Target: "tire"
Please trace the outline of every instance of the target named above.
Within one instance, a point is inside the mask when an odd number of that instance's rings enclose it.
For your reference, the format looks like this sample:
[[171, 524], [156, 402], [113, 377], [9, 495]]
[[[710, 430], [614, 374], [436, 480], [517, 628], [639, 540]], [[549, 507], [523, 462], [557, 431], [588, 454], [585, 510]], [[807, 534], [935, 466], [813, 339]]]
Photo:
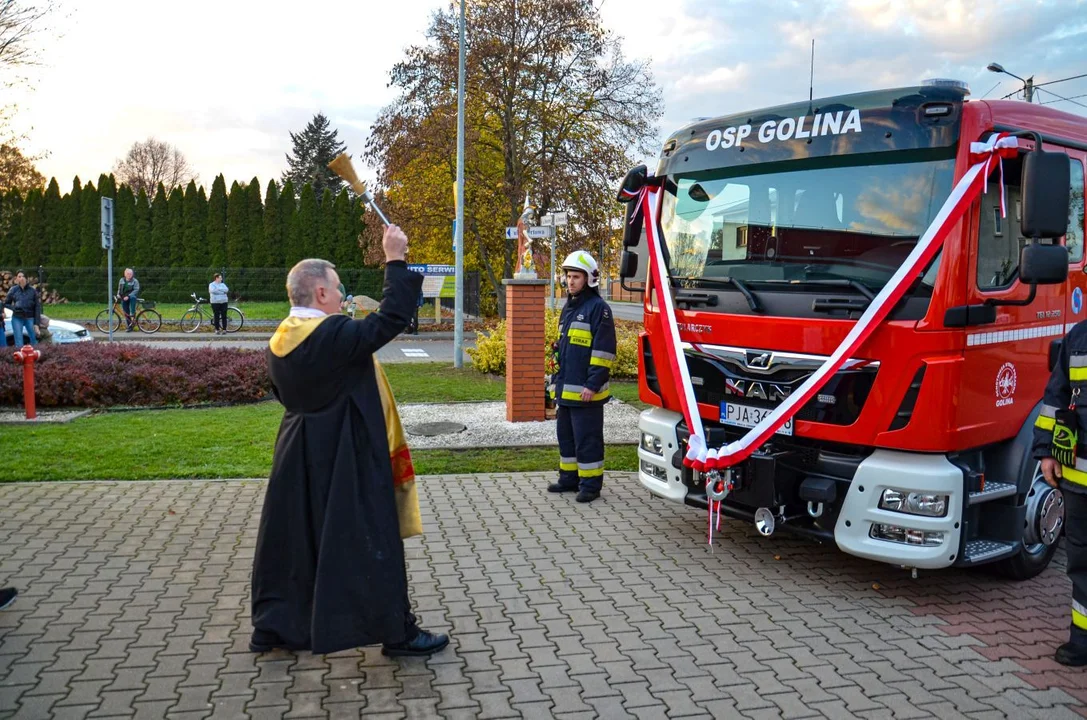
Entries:
[[122, 322], [120, 315], [116, 312], [112, 310], [103, 310], [97, 315], [95, 323], [98, 330], [107, 335], [111, 330], [108, 322], [112, 321], [112, 332], [117, 332]]
[[244, 315], [238, 308], [231, 306], [226, 309], [226, 332], [231, 333], [238, 332], [244, 325]]
[[140, 331], [148, 334], [152, 334], [156, 332], [161, 328], [162, 322], [161, 314], [154, 310], [143, 310], [137, 315], [136, 324]]
[[182, 317], [180, 321], [181, 331], [188, 333], [194, 333], [200, 326], [204, 317], [200, 312], [193, 310], [188, 310]]
[[1012, 580], [1021, 581], [1035, 577], [1047, 568], [1057, 551], [1064, 524], [1064, 504], [1062, 491], [1049, 487], [1041, 477], [1040, 462], [1034, 468], [1031, 487], [1025, 500], [1027, 507], [1027, 516], [1025, 521], [1023, 546], [1018, 554], [998, 563], [997, 568], [1001, 573]]

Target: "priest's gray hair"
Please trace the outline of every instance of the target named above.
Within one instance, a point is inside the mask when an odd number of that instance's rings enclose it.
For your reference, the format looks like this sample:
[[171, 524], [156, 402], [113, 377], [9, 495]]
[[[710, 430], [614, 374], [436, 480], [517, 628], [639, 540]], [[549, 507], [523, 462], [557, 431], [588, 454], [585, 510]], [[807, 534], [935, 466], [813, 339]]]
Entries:
[[286, 284], [287, 293], [292, 306], [299, 307], [308, 307], [314, 302], [316, 288], [328, 282], [330, 271], [335, 268], [334, 263], [321, 259], [304, 259], [295, 264], [288, 273]]

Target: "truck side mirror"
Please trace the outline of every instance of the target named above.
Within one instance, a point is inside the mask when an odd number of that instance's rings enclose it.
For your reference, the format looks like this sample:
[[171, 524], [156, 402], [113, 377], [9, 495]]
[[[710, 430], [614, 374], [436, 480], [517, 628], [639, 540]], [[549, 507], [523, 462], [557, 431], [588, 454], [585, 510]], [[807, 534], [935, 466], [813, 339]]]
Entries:
[[[1044, 245], [1032, 242], [1023, 248], [1021, 255], [1019, 270], [1019, 278], [1022, 283], [1033, 285], [1061, 284], [1067, 279], [1069, 258], [1067, 248], [1060, 245]], [[1026, 212], [1024, 207], [1024, 226], [1026, 223]], [[1067, 207], [1065, 213], [1065, 225], [1067, 222]]]
[[641, 190], [645, 186], [648, 175], [648, 170], [646, 164], [641, 164], [629, 170], [624, 178], [617, 194], [617, 201], [626, 203], [631, 201]]
[[[1059, 152], [1045, 152], [1037, 142], [1036, 149], [1025, 154], [1021, 179], [1022, 204], [1021, 221], [1021, 232], [1024, 237], [1033, 239], [1046, 238], [1054, 239], [1064, 236], [1067, 232], [1070, 198], [1070, 165], [1068, 156]], [[1026, 266], [1021, 264], [1021, 277]], [[1026, 260], [1026, 248], [1022, 259]]]
[[619, 272], [621, 279], [628, 279], [636, 276], [638, 271], [639, 258], [637, 254], [628, 250], [624, 250], [621, 257], [620, 267]]

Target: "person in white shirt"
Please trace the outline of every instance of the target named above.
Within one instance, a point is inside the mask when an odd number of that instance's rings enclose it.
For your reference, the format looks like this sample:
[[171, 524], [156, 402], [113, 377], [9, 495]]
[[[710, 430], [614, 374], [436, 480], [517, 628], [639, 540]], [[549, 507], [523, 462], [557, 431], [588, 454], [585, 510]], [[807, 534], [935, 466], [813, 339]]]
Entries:
[[223, 283], [221, 274], [217, 273], [213, 277], [213, 282], [209, 284], [209, 299], [213, 313], [213, 323], [216, 335], [226, 334], [226, 315], [228, 300], [228, 286]]

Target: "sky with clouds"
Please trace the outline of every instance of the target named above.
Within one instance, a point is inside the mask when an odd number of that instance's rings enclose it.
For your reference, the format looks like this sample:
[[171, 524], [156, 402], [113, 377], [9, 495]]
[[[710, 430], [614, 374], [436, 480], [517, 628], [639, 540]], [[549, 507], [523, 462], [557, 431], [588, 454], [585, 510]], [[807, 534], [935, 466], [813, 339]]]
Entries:
[[[21, 122], [30, 129], [30, 150], [50, 152], [38, 168], [66, 188], [75, 174], [86, 180], [108, 172], [134, 141], [153, 135], [182, 149], [206, 186], [220, 171], [230, 181], [280, 177], [290, 145], [288, 131], [300, 129], [317, 110], [325, 113], [357, 158], [378, 110], [396, 95], [387, 85], [388, 72], [407, 46], [421, 42], [432, 12], [448, 4], [439, 0], [356, 1], [190, 0], [184, 4], [139, 0], [101, 0], [79, 4], [66, 0], [65, 15], [54, 20], [59, 37], [48, 38], [42, 50], [46, 66], [34, 72], [31, 91], [20, 93]], [[993, 60], [1023, 78], [1033, 74], [1037, 83], [1087, 73], [1087, 0], [1019, 1], [1009, 0], [757, 0], [602, 0], [600, 11], [606, 28], [623, 37], [626, 56], [649, 59], [665, 100], [660, 137], [695, 117], [740, 112], [807, 98], [812, 37], [815, 41], [815, 97], [914, 84], [929, 76], [967, 80], [975, 97], [999, 97], [1020, 89], [1019, 81], [984, 70]], [[1087, 117], [1087, 77], [1048, 87], [1075, 102], [1056, 102], [1052, 107]], [[1043, 103], [1058, 97], [1042, 91]]]

